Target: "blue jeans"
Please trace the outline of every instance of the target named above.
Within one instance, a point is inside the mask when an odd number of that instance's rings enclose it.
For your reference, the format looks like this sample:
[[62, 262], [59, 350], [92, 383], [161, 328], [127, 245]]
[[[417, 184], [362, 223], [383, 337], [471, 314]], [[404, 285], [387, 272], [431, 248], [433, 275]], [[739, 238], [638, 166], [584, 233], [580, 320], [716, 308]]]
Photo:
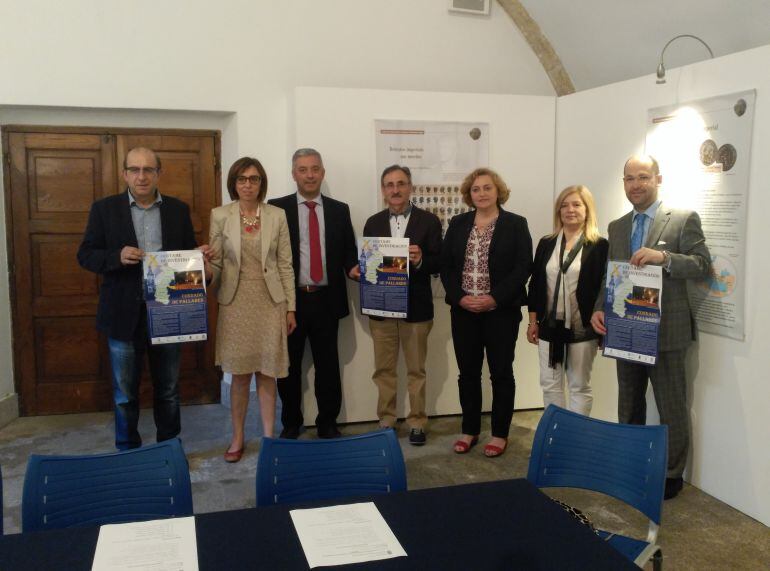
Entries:
[[157, 431], [156, 438], [158, 442], [176, 437], [181, 430], [178, 384], [178, 378], [181, 352], [179, 344], [169, 344], [153, 345], [143, 336], [132, 341], [125, 341], [109, 338], [108, 342], [112, 371], [113, 393], [115, 408], [115, 441], [117, 449], [122, 450], [140, 447], [142, 443], [138, 430], [139, 408], [139, 383], [143, 367], [145, 353], [147, 353], [154, 392], [154, 418]]

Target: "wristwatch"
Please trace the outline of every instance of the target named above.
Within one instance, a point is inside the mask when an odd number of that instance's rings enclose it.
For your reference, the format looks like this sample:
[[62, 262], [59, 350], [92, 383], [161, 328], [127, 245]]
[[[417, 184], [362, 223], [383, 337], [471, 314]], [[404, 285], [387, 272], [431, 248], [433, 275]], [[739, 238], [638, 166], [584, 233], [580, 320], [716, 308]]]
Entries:
[[670, 272], [671, 257], [669, 251], [663, 249], [662, 253], [664, 257], [663, 263], [661, 265], [666, 272]]

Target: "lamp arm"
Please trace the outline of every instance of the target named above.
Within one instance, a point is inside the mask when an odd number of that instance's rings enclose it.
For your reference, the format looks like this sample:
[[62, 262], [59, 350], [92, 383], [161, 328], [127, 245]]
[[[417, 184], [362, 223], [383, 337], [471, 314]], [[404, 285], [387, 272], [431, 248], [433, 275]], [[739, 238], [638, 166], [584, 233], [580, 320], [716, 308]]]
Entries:
[[714, 53], [706, 42], [697, 36], [690, 34], [682, 34], [676, 36], [667, 42], [661, 52], [660, 58], [659, 65], [663, 65], [664, 61], [664, 55], [666, 50], [669, 46], [672, 43], [676, 40], [682, 38], [691, 38], [696, 40], [700, 42], [708, 51], [712, 59], [714, 58]]

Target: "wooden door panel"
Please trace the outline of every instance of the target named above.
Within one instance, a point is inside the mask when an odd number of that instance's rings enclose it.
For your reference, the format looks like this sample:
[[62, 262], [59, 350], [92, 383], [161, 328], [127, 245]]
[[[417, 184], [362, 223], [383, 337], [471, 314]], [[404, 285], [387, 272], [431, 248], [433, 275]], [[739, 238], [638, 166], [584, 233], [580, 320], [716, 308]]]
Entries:
[[94, 327], [93, 321], [90, 317], [48, 318], [40, 318], [35, 320], [36, 337], [38, 342], [38, 351], [36, 356], [39, 384], [54, 383], [66, 383], [81, 380], [101, 379], [106, 375], [100, 360], [92, 357], [99, 354], [99, 334]]
[[97, 275], [81, 268], [76, 257], [83, 234], [32, 234], [31, 239], [32, 273], [33, 296], [36, 304], [43, 298], [52, 299], [54, 303], [78, 303], [82, 300], [73, 300], [72, 297], [83, 298], [93, 310], [96, 296], [98, 296], [99, 287]]
[[[123, 191], [122, 164], [124, 153], [133, 146], [146, 146], [157, 151], [163, 162], [160, 191], [188, 202], [199, 244], [207, 239], [210, 210], [218, 203], [220, 192], [217, 179], [218, 135], [212, 132], [146, 131], [115, 129], [28, 127], [3, 127], [3, 149], [8, 160], [5, 172], [6, 208], [12, 290], [15, 380], [23, 415], [108, 410], [112, 408], [110, 369], [105, 337], [94, 329], [100, 277], [79, 267], [76, 256], [93, 201]], [[179, 388], [183, 403], [214, 402], [219, 398], [219, 376], [213, 364], [213, 342], [184, 345]], [[143, 381], [141, 390], [145, 406], [151, 402], [151, 384]], [[216, 301], [211, 297], [210, 320], [216, 320]]]
[[162, 178], [162, 193], [178, 198], [185, 202], [190, 207], [191, 211], [195, 211], [195, 196], [201, 192], [197, 187], [199, 183], [198, 164], [198, 155], [194, 153], [186, 153], [178, 152], [173, 154], [165, 153], [160, 153], [163, 167]]
[[96, 198], [100, 178], [100, 151], [57, 151], [33, 150], [28, 153], [29, 192], [30, 214], [33, 219], [55, 216], [62, 212], [75, 212], [88, 213], [90, 206]]
[[79, 268], [74, 258], [92, 201], [114, 192], [114, 141], [97, 134], [79, 133], [58, 133], [51, 135], [11, 130], [4, 134], [4, 143], [9, 153], [9, 176], [5, 179], [10, 198], [8, 225], [12, 230], [12, 283], [15, 372], [22, 414], [26, 415], [98, 409], [104, 405], [83, 399], [80, 384], [104, 384], [103, 367], [104, 353], [94, 341], [98, 338], [94, 329], [96, 276], [88, 276]]

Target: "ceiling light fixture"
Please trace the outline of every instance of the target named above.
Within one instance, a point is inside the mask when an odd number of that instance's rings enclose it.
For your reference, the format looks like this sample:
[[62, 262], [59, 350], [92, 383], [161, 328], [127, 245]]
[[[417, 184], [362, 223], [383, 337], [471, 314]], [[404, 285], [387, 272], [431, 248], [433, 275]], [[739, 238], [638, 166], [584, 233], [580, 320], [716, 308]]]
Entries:
[[664, 65], [664, 55], [666, 50], [669, 46], [672, 43], [676, 40], [682, 38], [691, 38], [697, 40], [707, 49], [712, 59], [714, 58], [713, 52], [707, 43], [699, 37], [691, 34], [682, 34], [675, 37], [668, 41], [661, 52], [659, 64], [657, 68], [657, 77], [656, 84], [665, 84], [666, 82], [665, 76], [666, 72], [666, 69]]

